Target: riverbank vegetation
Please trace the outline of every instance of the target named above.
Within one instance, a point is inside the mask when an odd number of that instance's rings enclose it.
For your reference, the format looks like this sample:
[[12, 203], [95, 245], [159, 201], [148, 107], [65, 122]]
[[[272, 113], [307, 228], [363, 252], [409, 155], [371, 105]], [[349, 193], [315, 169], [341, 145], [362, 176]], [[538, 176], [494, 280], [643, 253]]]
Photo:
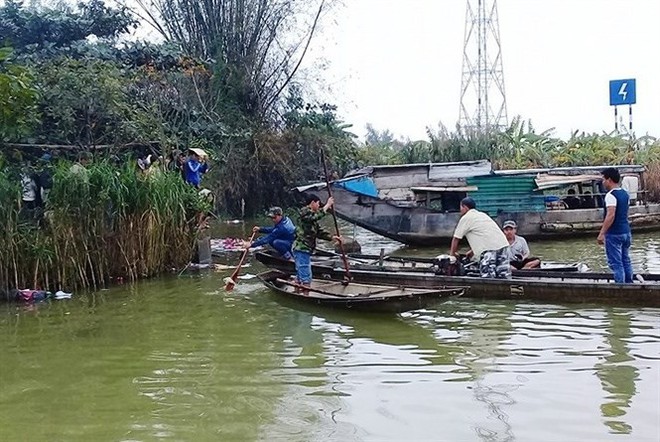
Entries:
[[197, 213], [210, 209], [192, 186], [185, 184], [178, 173], [157, 171], [149, 175], [137, 173], [132, 163], [118, 166], [106, 161], [92, 163], [83, 168], [71, 168], [70, 162], [61, 161], [53, 172], [53, 186], [48, 195], [44, 206], [31, 210], [21, 206], [21, 181], [9, 166], [0, 173], [0, 250], [0, 288], [31, 288], [64, 289], [105, 287], [114, 280], [133, 280], [184, 267], [192, 257], [198, 226]]
[[[530, 123], [517, 119], [505, 130], [482, 133], [429, 127], [426, 140], [397, 140], [388, 132], [369, 128], [365, 143], [357, 140], [332, 104], [309, 101], [308, 84], [300, 80], [301, 65], [329, 10], [337, 5], [334, 0], [212, 0], [200, 3], [183, 0], [137, 1], [137, 8], [112, 7], [100, 0], [49, 9], [8, 0], [0, 8], [0, 145], [0, 204], [1, 232], [0, 281], [6, 286], [98, 287], [108, 283], [111, 277], [138, 278], [183, 265], [190, 256], [195, 227], [191, 220], [202, 204], [192, 188], [184, 186], [178, 176], [162, 173], [146, 180], [129, 162], [114, 166], [108, 161], [149, 153], [166, 158], [171, 151], [197, 147], [209, 152], [211, 167], [202, 184], [214, 192], [217, 212], [232, 216], [257, 214], [273, 203], [285, 206], [294, 202], [289, 189], [297, 183], [321, 179], [320, 148], [324, 150], [338, 175], [365, 165], [490, 159], [497, 168], [517, 168], [640, 163], [649, 166], [647, 181], [651, 199], [660, 200], [660, 141], [627, 133], [575, 134], [563, 141], [548, 131], [538, 132]], [[42, 228], [21, 219], [20, 178], [5, 167], [4, 160], [20, 158], [16, 167], [38, 158], [45, 152], [60, 158]], [[100, 161], [89, 167], [88, 181], [70, 173], [68, 163], [81, 149], [93, 152]], [[142, 20], [150, 23], [164, 43], [133, 41], [127, 38]]]
[[[538, 132], [531, 124], [518, 118], [505, 130], [483, 134], [443, 127], [429, 128], [426, 140], [397, 140], [388, 133], [371, 128], [364, 143], [358, 141], [332, 104], [309, 102], [309, 85], [300, 79], [301, 65], [328, 12], [337, 5], [334, 0], [215, 0], [194, 4], [186, 0], [139, 2], [135, 8], [109, 6], [102, 0], [92, 0], [73, 7], [60, 6], [53, 9], [31, 7], [9, 0], [0, 9], [0, 39], [6, 47], [1, 74], [18, 81], [0, 81], [4, 90], [0, 131], [6, 151], [20, 144], [74, 146], [74, 150], [96, 147], [135, 149], [166, 155], [173, 150], [197, 147], [209, 152], [212, 167], [203, 184], [215, 193], [218, 212], [233, 216], [261, 213], [273, 201], [284, 206], [293, 202], [288, 190], [294, 184], [320, 178], [319, 149], [324, 148], [333, 168], [341, 174], [363, 165], [437, 161], [456, 161], [488, 158], [499, 168], [542, 167], [636, 162], [649, 165], [652, 175], [660, 158], [660, 144], [656, 139], [625, 134], [589, 134], [577, 132], [566, 141], [555, 137], [550, 130]], [[140, 21], [150, 23], [165, 43], [134, 42], [126, 38]], [[648, 182], [660, 182], [658, 176]]]

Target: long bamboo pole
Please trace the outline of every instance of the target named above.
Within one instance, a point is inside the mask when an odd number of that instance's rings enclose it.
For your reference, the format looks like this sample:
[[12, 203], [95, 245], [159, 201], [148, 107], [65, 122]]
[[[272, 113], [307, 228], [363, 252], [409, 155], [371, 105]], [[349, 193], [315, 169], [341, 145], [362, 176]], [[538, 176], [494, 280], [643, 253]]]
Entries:
[[[330, 185], [329, 175], [328, 173], [324, 149], [320, 148], [321, 156], [325, 176], [326, 184], [326, 188], [328, 193], [329, 199], [333, 197]], [[348, 281], [351, 279], [348, 260], [344, 250], [343, 244], [342, 240], [339, 240], [339, 246], [344, 267], [345, 271], [345, 277]], [[332, 215], [337, 237], [341, 236], [340, 233], [336, 216], [335, 211], [335, 206], [333, 205], [332, 211]]]

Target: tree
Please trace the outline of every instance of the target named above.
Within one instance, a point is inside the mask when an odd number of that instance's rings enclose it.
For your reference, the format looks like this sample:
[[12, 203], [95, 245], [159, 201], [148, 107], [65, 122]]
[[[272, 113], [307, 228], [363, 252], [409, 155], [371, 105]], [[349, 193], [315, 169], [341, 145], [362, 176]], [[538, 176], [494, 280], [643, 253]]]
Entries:
[[388, 129], [380, 131], [374, 127], [371, 123], [366, 123], [366, 132], [365, 140], [366, 144], [371, 145], [392, 145], [395, 141], [395, 137], [393, 133]]
[[139, 134], [130, 130], [136, 104], [132, 102], [127, 92], [132, 79], [125, 75], [119, 67], [110, 62], [92, 60], [87, 62], [65, 58], [59, 58], [40, 64], [37, 85], [40, 91], [39, 108], [43, 114], [37, 135], [40, 141], [61, 144], [80, 144], [84, 145], [107, 144], [135, 141]]
[[29, 69], [7, 62], [12, 52], [11, 48], [0, 48], [0, 142], [15, 141], [28, 134], [37, 121], [36, 102], [38, 95], [33, 85], [33, 79]]
[[186, 54], [213, 62], [214, 70], [213, 90], [217, 94], [215, 102], [208, 108], [220, 112], [226, 111], [228, 105], [250, 118], [263, 119], [277, 119], [278, 107], [282, 102], [281, 98], [297, 72], [318, 27], [321, 16], [332, 0], [206, 0], [202, 1], [178, 0], [136, 0], [141, 8], [141, 16], [163, 35], [166, 40], [178, 43]]
[[113, 40], [133, 27], [137, 26], [137, 21], [128, 8], [122, 7], [118, 9], [107, 7], [103, 0], [93, 0], [78, 3], [77, 9], [62, 6], [58, 9], [30, 8], [24, 7], [22, 3], [14, 0], [7, 0], [0, 10], [0, 43], [4, 45], [12, 45], [18, 54], [32, 53], [47, 50], [54, 50], [68, 47], [93, 35], [102, 40]]

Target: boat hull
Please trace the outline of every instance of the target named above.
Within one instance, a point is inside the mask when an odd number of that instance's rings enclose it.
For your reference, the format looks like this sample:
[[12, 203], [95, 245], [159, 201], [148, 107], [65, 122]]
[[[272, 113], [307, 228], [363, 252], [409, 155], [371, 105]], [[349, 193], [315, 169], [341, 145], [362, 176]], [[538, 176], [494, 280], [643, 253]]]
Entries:
[[[525, 271], [527, 276], [517, 276], [509, 280], [462, 276], [445, 276], [427, 272], [383, 271], [374, 266], [373, 270], [353, 269], [349, 272], [354, 282], [377, 284], [394, 284], [407, 287], [426, 288], [442, 288], [456, 286], [468, 286], [465, 297], [483, 299], [504, 299], [564, 303], [590, 303], [655, 307], [660, 307], [660, 275], [641, 275], [646, 279], [644, 283], [624, 284], [613, 283], [611, 274], [593, 273]], [[345, 278], [345, 272], [339, 268], [334, 268], [332, 260], [326, 263], [320, 262], [313, 263], [312, 270], [315, 277], [336, 280]], [[292, 264], [263, 253], [257, 253], [256, 257], [262, 264], [293, 274], [295, 270]]]
[[[395, 313], [421, 309], [462, 295], [466, 292], [464, 287], [439, 288], [435, 289], [422, 288], [414, 289], [401, 287], [393, 284], [389, 287], [375, 287], [376, 291], [373, 295], [341, 296], [335, 296], [312, 290], [320, 285], [315, 280], [312, 284], [312, 289], [307, 294], [298, 293], [292, 289], [291, 285], [282, 280], [289, 274], [274, 270], [257, 275], [264, 285], [276, 293], [291, 301], [322, 306], [328, 308], [378, 313]], [[359, 290], [363, 287], [354, 282], [349, 282], [344, 291]], [[328, 281], [321, 281], [321, 288], [328, 285]]]
[[[340, 188], [333, 188], [333, 194], [337, 216], [343, 219], [378, 234], [409, 245], [422, 246], [447, 245], [450, 241], [461, 214], [457, 212], [435, 212], [423, 207], [402, 207], [385, 200], [355, 194]], [[603, 208], [594, 209], [550, 210], [542, 212], [512, 212], [500, 211], [494, 219], [501, 226], [505, 220], [514, 219], [518, 226], [518, 234], [529, 239], [545, 239], [566, 237], [580, 235], [597, 234], [602, 225]], [[660, 226], [660, 204], [653, 204], [630, 206], [629, 217], [633, 231], [657, 230]]]

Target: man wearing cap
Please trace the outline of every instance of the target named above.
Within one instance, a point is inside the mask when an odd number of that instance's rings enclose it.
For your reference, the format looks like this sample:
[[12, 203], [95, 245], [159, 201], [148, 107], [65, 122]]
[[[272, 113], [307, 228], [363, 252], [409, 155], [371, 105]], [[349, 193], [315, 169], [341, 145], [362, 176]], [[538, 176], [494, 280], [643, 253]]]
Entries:
[[272, 219], [274, 225], [271, 227], [265, 227], [253, 226], [253, 232], [258, 233], [265, 233], [266, 235], [261, 237], [247, 246], [251, 248], [262, 246], [268, 244], [276, 250], [282, 258], [289, 260], [293, 260], [292, 249], [293, 242], [295, 238], [295, 227], [290, 218], [283, 215], [283, 210], [279, 207], [271, 207], [267, 215]]
[[309, 286], [312, 280], [311, 263], [311, 255], [316, 248], [316, 243], [317, 239], [341, 241], [340, 236], [333, 236], [331, 233], [320, 226], [319, 222], [333, 206], [334, 200], [331, 196], [322, 208], [320, 197], [310, 193], [305, 200], [305, 206], [299, 211], [299, 220], [296, 230], [296, 237], [293, 246], [293, 252], [296, 266], [297, 278], [299, 284]]
[[530, 250], [526, 240], [522, 237], [517, 235], [517, 225], [515, 221], [511, 220], [507, 220], [503, 224], [502, 228], [510, 247], [510, 262], [512, 269], [520, 270], [523, 269], [531, 269], [540, 267], [541, 262], [539, 258], [534, 257], [530, 257]]
[[509, 250], [509, 244], [504, 234], [496, 222], [486, 214], [477, 210], [475, 201], [469, 197], [461, 199], [460, 206], [461, 217], [454, 232], [451, 244], [450, 254], [456, 256], [461, 238], [466, 237], [470, 246], [473, 256], [479, 261], [480, 277], [506, 279], [511, 278], [511, 272]]

